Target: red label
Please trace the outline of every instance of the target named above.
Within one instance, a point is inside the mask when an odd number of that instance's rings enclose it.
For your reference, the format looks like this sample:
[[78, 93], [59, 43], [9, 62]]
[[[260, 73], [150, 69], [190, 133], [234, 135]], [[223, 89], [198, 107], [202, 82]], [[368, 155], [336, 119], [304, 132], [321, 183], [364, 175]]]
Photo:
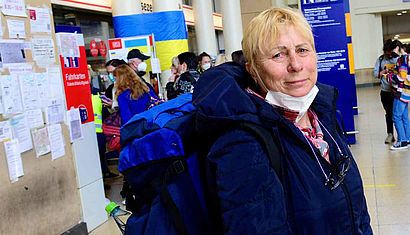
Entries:
[[106, 45], [104, 41], [100, 41], [98, 45], [99, 50], [100, 54], [102, 57], [106, 57], [107, 53], [107, 49]]
[[29, 16], [30, 20], [36, 20], [36, 11], [32, 9], [29, 9]]
[[86, 54], [84, 45], [79, 47], [80, 53], [80, 57], [75, 57], [78, 61], [77, 66], [67, 67], [65, 66], [67, 58], [65, 58], [60, 55], [60, 60], [62, 69], [62, 73], [66, 98], [67, 110], [69, 110], [72, 108], [80, 108], [80, 115], [82, 123], [86, 123], [94, 121], [94, 117], [91, 98], [91, 94], [90, 83], [87, 65]]
[[97, 44], [95, 40], [91, 40], [90, 43], [90, 52], [93, 57], [97, 57], [98, 55], [98, 53]]
[[111, 39], [113, 40], [109, 40], [109, 49], [111, 50], [122, 49], [122, 40], [120, 39]]

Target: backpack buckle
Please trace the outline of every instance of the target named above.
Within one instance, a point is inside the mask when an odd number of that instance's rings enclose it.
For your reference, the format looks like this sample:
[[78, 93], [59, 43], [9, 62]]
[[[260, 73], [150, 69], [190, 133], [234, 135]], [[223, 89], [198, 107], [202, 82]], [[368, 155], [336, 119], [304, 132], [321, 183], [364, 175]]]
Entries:
[[176, 174], [178, 174], [184, 171], [185, 171], [185, 167], [183, 162], [181, 161], [183, 160], [177, 160], [172, 163], [173, 168], [173, 172]]

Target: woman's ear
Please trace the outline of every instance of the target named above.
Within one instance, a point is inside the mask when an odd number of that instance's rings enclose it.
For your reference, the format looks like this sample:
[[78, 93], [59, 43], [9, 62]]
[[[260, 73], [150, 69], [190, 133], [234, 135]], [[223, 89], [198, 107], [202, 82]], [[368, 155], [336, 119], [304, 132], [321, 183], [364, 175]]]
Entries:
[[252, 65], [248, 62], [246, 62], [245, 65], [245, 67], [247, 71], [251, 76], [252, 78], [255, 82], [255, 83], [259, 83], [258, 82], [256, 78], [256, 74], [253, 68], [252, 69]]

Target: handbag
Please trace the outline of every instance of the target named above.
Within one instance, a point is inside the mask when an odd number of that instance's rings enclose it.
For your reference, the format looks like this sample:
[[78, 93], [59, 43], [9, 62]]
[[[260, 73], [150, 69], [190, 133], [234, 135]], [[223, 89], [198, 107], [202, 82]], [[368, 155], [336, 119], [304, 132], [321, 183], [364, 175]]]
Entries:
[[121, 147], [120, 142], [120, 138], [121, 118], [119, 113], [118, 111], [113, 113], [105, 119], [102, 128], [103, 128], [103, 132], [106, 136], [107, 146], [109, 150], [114, 151], [112, 150], [120, 151]]

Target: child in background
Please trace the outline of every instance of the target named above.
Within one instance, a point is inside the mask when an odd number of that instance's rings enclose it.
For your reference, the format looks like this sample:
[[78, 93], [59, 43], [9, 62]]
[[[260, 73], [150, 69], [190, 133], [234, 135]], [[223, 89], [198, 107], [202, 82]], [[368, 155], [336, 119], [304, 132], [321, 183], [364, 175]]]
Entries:
[[395, 49], [392, 51], [398, 55], [399, 55], [394, 72], [388, 75], [392, 84], [394, 94], [393, 109], [393, 122], [397, 132], [398, 137], [397, 142], [390, 147], [391, 150], [397, 150], [408, 149], [408, 145], [410, 142], [410, 125], [408, 115], [408, 103], [410, 100], [410, 82], [408, 79], [409, 57], [404, 50], [403, 45], [400, 41], [396, 40], [392, 42], [396, 44]]

